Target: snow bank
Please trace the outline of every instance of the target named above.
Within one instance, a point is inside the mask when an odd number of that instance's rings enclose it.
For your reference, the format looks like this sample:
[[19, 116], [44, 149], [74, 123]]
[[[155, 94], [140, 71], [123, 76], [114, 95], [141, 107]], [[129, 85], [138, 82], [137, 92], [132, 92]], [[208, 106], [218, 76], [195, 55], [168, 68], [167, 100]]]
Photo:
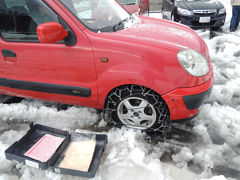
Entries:
[[71, 129], [84, 128], [92, 126], [97, 122], [99, 118], [98, 114], [96, 110], [91, 108], [78, 107], [74, 106], [70, 107], [66, 110], [58, 111], [57, 107], [53, 104], [41, 101], [31, 100], [24, 100], [23, 102], [16, 104], [9, 104], [11, 105], [4, 104], [0, 104], [0, 116], [3, 122], [9, 123], [16, 122], [20, 123], [25, 122], [32, 122], [59, 128]]
[[[107, 124], [103, 121], [99, 121], [100, 117], [95, 109], [72, 106], [64, 110], [58, 110], [55, 104], [32, 100], [25, 100], [21, 103], [8, 105], [4, 104], [0, 104], [0, 126], [3, 130], [0, 133], [0, 180], [15, 179], [27, 180], [38, 179], [60, 180], [61, 179], [83, 179], [78, 177], [56, 174], [49, 171], [43, 171], [11, 162], [5, 159], [4, 150], [15, 141], [24, 135], [28, 128], [26, 123], [30, 122], [39, 123], [62, 129], [81, 130], [92, 130], [94, 126], [103, 130], [103, 132], [108, 134], [109, 142], [103, 155], [100, 167], [94, 180], [116, 180], [120, 179], [129, 180], [135, 179], [142, 180], [192, 180], [196, 179], [209, 180], [226, 180], [227, 178], [220, 174], [214, 176], [214, 172], [210, 170], [219, 165], [223, 165], [230, 166], [236, 169], [240, 169], [240, 106], [240, 30], [233, 33], [228, 32], [230, 17], [231, 19], [231, 6], [229, 0], [221, 0], [227, 9], [227, 18], [222, 32], [216, 32], [217, 36], [212, 38], [210, 32], [206, 30], [196, 31], [205, 41], [208, 45], [215, 76], [213, 91], [209, 99], [203, 107], [199, 115], [196, 119], [192, 132], [195, 136], [196, 140], [187, 143], [187, 146], [179, 146], [172, 143], [163, 143], [155, 144], [147, 143], [145, 139], [145, 135], [137, 131], [124, 128], [107, 130], [102, 127]], [[157, 13], [151, 16], [159, 17]], [[18, 129], [18, 124], [24, 125]], [[163, 161], [163, 157], [170, 160]]]

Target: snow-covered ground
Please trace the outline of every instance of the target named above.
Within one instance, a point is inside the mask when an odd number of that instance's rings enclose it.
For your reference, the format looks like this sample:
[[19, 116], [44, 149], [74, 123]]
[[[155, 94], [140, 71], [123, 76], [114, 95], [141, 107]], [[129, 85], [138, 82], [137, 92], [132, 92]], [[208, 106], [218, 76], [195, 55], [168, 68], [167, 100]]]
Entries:
[[[222, 32], [216, 32], [213, 34], [208, 30], [198, 30], [197, 32], [205, 41], [208, 45], [215, 76], [213, 91], [210, 98], [202, 108], [201, 112], [197, 118], [195, 118], [193, 127], [183, 126], [185, 136], [181, 140], [186, 142], [180, 143], [173, 140], [156, 144], [147, 142], [144, 134], [138, 131], [124, 128], [120, 129], [113, 128], [109, 129], [105, 128], [106, 123], [101, 118], [95, 109], [79, 107], [69, 107], [65, 110], [57, 110], [56, 104], [33, 100], [24, 100], [20, 103], [14, 104], [0, 104], [0, 179], [8, 180], [20, 179], [24, 180], [37, 179], [83, 179], [78, 177], [56, 174], [46, 170], [40, 170], [12, 162], [5, 159], [4, 153], [5, 149], [24, 135], [27, 131], [29, 122], [39, 123], [57, 128], [68, 130], [77, 130], [82, 131], [86, 130], [90, 131], [106, 133], [109, 139], [106, 149], [103, 155], [99, 169], [94, 180], [130, 180], [134, 179], [143, 180], [147, 179], [152, 180], [192, 180], [196, 179], [209, 180], [225, 180], [240, 179], [239, 172], [234, 170], [240, 170], [240, 29], [233, 33], [228, 32], [231, 11], [230, 0], [221, 0], [227, 9], [227, 17], [225, 25]], [[149, 14], [157, 18], [161, 17], [161, 13]], [[181, 133], [175, 135], [177, 138]]]

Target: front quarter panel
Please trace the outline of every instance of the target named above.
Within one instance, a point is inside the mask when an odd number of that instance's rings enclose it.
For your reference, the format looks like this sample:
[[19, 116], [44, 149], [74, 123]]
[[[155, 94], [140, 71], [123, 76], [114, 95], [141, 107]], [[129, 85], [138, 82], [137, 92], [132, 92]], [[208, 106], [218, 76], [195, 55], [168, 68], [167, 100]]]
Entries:
[[[180, 65], [177, 60], [177, 51], [162, 48], [152, 47], [146, 45], [128, 42], [124, 41], [120, 39], [111, 39], [108, 35], [108, 33], [90, 33], [90, 31], [88, 36], [92, 44], [96, 63], [97, 75], [100, 101], [99, 102], [98, 108], [103, 108], [105, 99], [108, 93], [113, 89], [121, 85], [130, 84], [136, 84], [148, 87], [160, 94], [160, 95], [168, 92], [178, 87], [185, 87], [187, 84], [187, 75]], [[101, 58], [107, 58], [109, 62], [101, 62]]]

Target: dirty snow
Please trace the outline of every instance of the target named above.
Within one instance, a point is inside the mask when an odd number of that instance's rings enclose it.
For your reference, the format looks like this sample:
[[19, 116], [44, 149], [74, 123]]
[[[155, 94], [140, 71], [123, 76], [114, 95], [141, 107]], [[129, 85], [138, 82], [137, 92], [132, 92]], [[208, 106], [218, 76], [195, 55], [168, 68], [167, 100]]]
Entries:
[[[25, 100], [16, 104], [0, 104], [0, 180], [12, 180], [19, 179], [23, 180], [42, 179], [56, 180], [65, 179], [84, 179], [78, 177], [56, 174], [49, 171], [45, 171], [29, 167], [6, 160], [4, 153], [5, 149], [24, 135], [28, 129], [28, 123], [33, 122], [67, 130], [76, 130], [80, 131], [85, 130], [106, 133], [109, 139], [106, 149], [101, 160], [101, 164], [94, 180], [130, 180], [134, 179], [143, 180], [147, 179], [152, 180], [192, 180], [196, 179], [209, 180], [227, 180], [240, 179], [236, 174], [240, 169], [240, 63], [240, 29], [233, 33], [228, 32], [229, 23], [231, 16], [231, 8], [229, 0], [221, 0], [227, 9], [227, 19], [222, 31], [213, 33], [208, 30], [200, 30], [196, 31], [205, 41], [208, 45], [215, 76], [213, 91], [208, 101], [202, 107], [200, 114], [194, 121], [193, 126], [181, 125], [186, 135], [181, 139], [181, 133], [175, 135], [184, 142], [172, 140], [162, 143], [155, 144], [146, 142], [145, 135], [138, 131], [124, 128], [120, 129], [113, 128], [109, 129], [105, 128], [106, 123], [102, 120], [101, 115], [94, 109], [73, 106], [69, 107], [65, 110], [58, 110], [56, 104], [42, 101], [30, 100]], [[149, 14], [155, 17], [161, 17], [161, 13]], [[227, 172], [222, 170], [231, 169]]]

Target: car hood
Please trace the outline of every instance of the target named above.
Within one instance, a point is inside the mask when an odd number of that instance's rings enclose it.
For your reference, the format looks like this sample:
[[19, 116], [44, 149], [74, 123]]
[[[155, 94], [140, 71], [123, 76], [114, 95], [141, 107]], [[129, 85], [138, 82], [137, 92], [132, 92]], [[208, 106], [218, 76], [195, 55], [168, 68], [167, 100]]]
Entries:
[[138, 5], [124, 5], [124, 8], [130, 13], [134, 13], [138, 11]]
[[177, 7], [186, 9], [191, 10], [201, 10], [218, 9], [223, 8], [223, 6], [220, 2], [213, 0], [211, 1], [177, 1], [176, 4]]
[[123, 30], [118, 31], [114, 33], [110, 33], [112, 37], [116, 37], [117, 40], [119, 37], [125, 41], [156, 47], [161, 48], [167, 48], [171, 50], [175, 50], [177, 51], [181, 49], [187, 48], [191, 48], [196, 50], [200, 52], [202, 51], [202, 41], [200, 37], [191, 29], [186, 26], [173, 22], [165, 20], [156, 19], [147, 17], [140, 17], [140, 22], [130, 27]]

